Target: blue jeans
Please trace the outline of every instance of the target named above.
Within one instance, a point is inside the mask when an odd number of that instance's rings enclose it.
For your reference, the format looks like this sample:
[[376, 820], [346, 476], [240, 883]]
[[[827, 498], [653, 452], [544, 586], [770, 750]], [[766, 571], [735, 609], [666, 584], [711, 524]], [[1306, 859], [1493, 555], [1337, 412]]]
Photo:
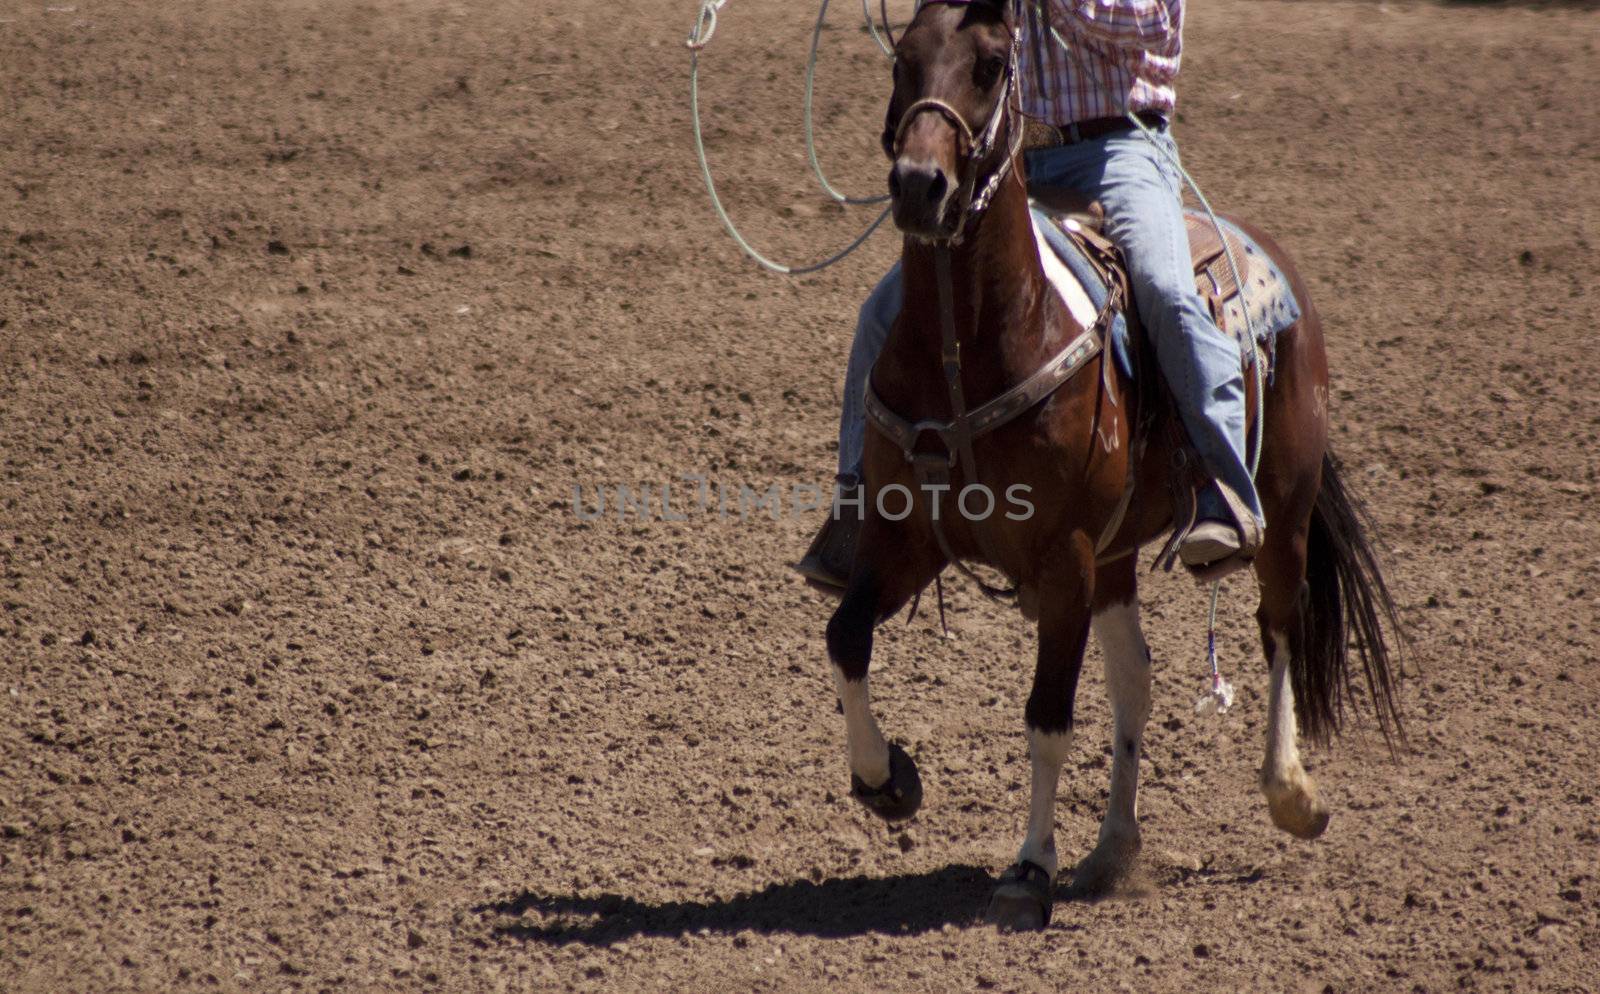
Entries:
[[[1219, 331], [1196, 291], [1181, 204], [1182, 179], [1174, 166], [1139, 132], [1127, 132], [1027, 154], [1027, 174], [1031, 185], [1074, 188], [1100, 202], [1105, 212], [1105, 231], [1125, 255], [1138, 314], [1153, 343], [1161, 371], [1174, 394], [1188, 435], [1212, 477], [1225, 483], [1240, 496], [1260, 524], [1263, 516], [1246, 457], [1246, 397], [1239, 350], [1233, 339]], [[839, 473], [845, 479], [860, 477], [865, 430], [864, 391], [871, 369], [904, 303], [900, 264], [896, 263], [870, 294], [861, 309], [848, 364], [839, 440]], [[1214, 486], [1200, 493], [1200, 517], [1232, 520]], [[1155, 139], [1176, 159], [1176, 145], [1165, 127], [1155, 132]]]

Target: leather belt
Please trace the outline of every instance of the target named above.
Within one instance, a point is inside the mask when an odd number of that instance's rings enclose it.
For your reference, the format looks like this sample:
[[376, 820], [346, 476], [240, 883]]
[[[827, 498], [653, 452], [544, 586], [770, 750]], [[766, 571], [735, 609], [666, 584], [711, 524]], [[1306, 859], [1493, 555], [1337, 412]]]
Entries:
[[[1025, 129], [1024, 147], [1032, 149], [1064, 146], [1134, 130], [1134, 126], [1124, 115], [1089, 119], [1059, 126], [1051, 125], [1029, 119]], [[1166, 115], [1156, 111], [1141, 111], [1135, 115], [1147, 128], [1158, 129], [1166, 125]]]

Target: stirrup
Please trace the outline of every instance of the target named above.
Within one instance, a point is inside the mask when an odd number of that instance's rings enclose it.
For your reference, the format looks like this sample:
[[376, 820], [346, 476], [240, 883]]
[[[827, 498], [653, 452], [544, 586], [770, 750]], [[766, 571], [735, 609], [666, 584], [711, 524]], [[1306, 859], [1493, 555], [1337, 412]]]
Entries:
[[792, 568], [804, 577], [810, 586], [830, 596], [841, 596], [848, 580], [860, 526], [859, 518], [852, 516], [835, 517], [831, 510], [802, 558]]
[[1253, 556], [1245, 556], [1240, 552], [1215, 562], [1201, 566], [1190, 566], [1185, 564], [1186, 571], [1202, 586], [1208, 585], [1249, 567], [1253, 564]]

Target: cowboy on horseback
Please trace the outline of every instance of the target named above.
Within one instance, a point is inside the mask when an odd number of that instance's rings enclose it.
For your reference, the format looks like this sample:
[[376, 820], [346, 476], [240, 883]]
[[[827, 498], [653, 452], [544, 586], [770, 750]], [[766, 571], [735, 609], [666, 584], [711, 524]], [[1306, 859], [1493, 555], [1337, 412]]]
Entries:
[[[1358, 667], [1386, 738], [1399, 729], [1396, 663], [1384, 634], [1400, 630], [1362, 515], [1329, 448], [1325, 334], [1304, 282], [1284, 249], [1248, 222], [1210, 212], [1215, 239], [1183, 219], [1176, 152], [1168, 129], [1184, 19], [1180, 0], [1049, 0], [925, 0], [894, 47], [895, 71], [883, 135], [894, 224], [905, 236], [899, 262], [864, 305], [850, 364], [840, 450], [841, 489], [831, 519], [800, 567], [810, 577], [846, 583], [824, 634], [845, 732], [852, 798], [891, 824], [913, 816], [923, 800], [916, 759], [880, 727], [868, 686], [876, 631], [952, 565], [1037, 623], [1037, 658], [1023, 712], [1031, 777], [1024, 840], [991, 894], [988, 918], [1004, 930], [1048, 925], [1062, 865], [1055, 846], [1056, 791], [1074, 741], [1076, 692], [1090, 634], [1100, 647], [1113, 726], [1110, 786], [1095, 848], [1070, 871], [1072, 892], [1090, 897], [1112, 892], [1135, 866], [1142, 846], [1137, 801], [1143, 730], [1151, 715], [1153, 660], [1139, 623], [1138, 550], [1172, 526], [1159, 563], [1179, 559], [1204, 580], [1252, 563], [1263, 654], [1269, 665], [1265, 750], [1258, 783], [1274, 825], [1304, 840], [1323, 834], [1331, 814], [1299, 757], [1298, 735], [1325, 742], [1338, 730]], [[1251, 421], [1264, 488], [1258, 496], [1246, 458], [1244, 357], [1211, 316], [1246, 333], [1258, 415]], [[1061, 188], [1073, 188], [1101, 204], [1103, 234], [1060, 212]], [[1149, 334], [1134, 347], [1119, 308], [1132, 294]], [[1010, 589], [992, 588], [962, 564], [981, 560], [1003, 572]], [[996, 513], [995, 489], [1026, 496], [1027, 514]], [[1065, 58], [1050, 47], [1060, 26], [1074, 41]], [[1119, 274], [1108, 237], [1120, 246], [1129, 275]], [[1140, 373], [1144, 360], [1159, 366], [1162, 378]]]
[[[1029, 120], [1026, 171], [1030, 189], [1071, 188], [1096, 201], [1104, 212], [1104, 232], [1121, 250], [1138, 312], [1191, 444], [1209, 481], [1197, 494], [1196, 522], [1176, 551], [1181, 562], [1212, 579], [1248, 564], [1261, 544], [1265, 521], [1246, 455], [1246, 391], [1238, 345], [1219, 329], [1196, 290], [1182, 207], [1177, 148], [1170, 129], [1182, 48], [1183, 0], [1052, 0], [1026, 3], [1017, 63], [1023, 113]], [[866, 424], [865, 392], [871, 372], [905, 300], [901, 266], [898, 262], [870, 293], [860, 312], [848, 365], [839, 434], [838, 483], [841, 495], [859, 495]], [[860, 517], [840, 512], [838, 504], [796, 569], [810, 579], [829, 586], [846, 586]], [[934, 171], [901, 167], [890, 177], [898, 201], [947, 201], [960, 194]], [[1003, 71], [1003, 66], [975, 65], [974, 74]], [[1064, 52], [1052, 36], [1063, 36], [1072, 49]], [[926, 0], [957, 5], [967, 0]]]
[[[1168, 128], [1182, 31], [1182, 0], [1054, 0], [1036, 15], [1032, 0], [926, 0], [894, 46], [895, 72], [883, 135], [894, 224], [905, 236], [899, 265], [873, 290], [856, 333], [841, 435], [842, 488], [864, 481], [864, 491], [837, 497], [833, 516], [801, 566], [810, 576], [847, 581], [824, 634], [847, 745], [851, 796], [875, 817], [898, 823], [919, 811], [923, 792], [915, 758], [880, 727], [869, 687], [876, 629], [953, 565], [1037, 624], [1037, 658], [1023, 712], [1031, 771], [1026, 829], [1017, 857], [992, 890], [987, 917], [1002, 929], [1039, 929], [1049, 923], [1062, 864], [1054, 844], [1058, 783], [1073, 746], [1075, 700], [1089, 636], [1098, 642], [1113, 719], [1110, 787], [1095, 847], [1070, 872], [1074, 894], [1111, 894], [1137, 864], [1142, 842], [1137, 799], [1142, 737], [1151, 712], [1153, 660], [1139, 623], [1138, 550], [1172, 526], [1160, 563], [1179, 559], [1204, 580], [1251, 562], [1256, 577], [1262, 653], [1268, 664], [1266, 744], [1258, 783], [1274, 825], [1304, 840], [1323, 834], [1331, 814], [1299, 757], [1299, 733], [1324, 742], [1339, 730], [1354, 671], [1360, 672], [1386, 738], [1399, 729], [1396, 662], [1384, 634], [1400, 630], [1362, 515], [1328, 446], [1327, 360], [1323, 327], [1293, 261], [1266, 233], [1239, 219], [1213, 215], [1214, 243], [1183, 219], [1175, 149]], [[1246, 459], [1243, 357], [1210, 316], [1247, 333], [1258, 406], [1252, 424], [1264, 487], [1258, 497]], [[1060, 187], [1075, 188], [1102, 204], [1104, 235], [1059, 214]], [[1149, 333], [1133, 350], [1119, 306], [1132, 294]], [[1002, 571], [1011, 589], [994, 589], [961, 564], [981, 560]], [[1026, 495], [1028, 514], [996, 513], [995, 489]], [[1051, 55], [1055, 23], [1075, 39], [1067, 58]], [[1145, 359], [1159, 366], [1172, 400], [1140, 368]], [[1105, 235], [1120, 245], [1131, 277], [1121, 277]], [[1265, 377], [1259, 343], [1268, 341], [1272, 375]], [[1253, 301], [1272, 317], [1257, 329]]]

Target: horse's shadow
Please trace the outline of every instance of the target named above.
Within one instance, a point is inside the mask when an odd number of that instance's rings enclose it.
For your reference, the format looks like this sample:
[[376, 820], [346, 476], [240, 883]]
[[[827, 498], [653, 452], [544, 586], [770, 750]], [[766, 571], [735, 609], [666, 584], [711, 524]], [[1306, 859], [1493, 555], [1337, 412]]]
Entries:
[[[760, 890], [721, 900], [647, 903], [612, 893], [589, 897], [528, 892], [507, 901], [475, 906], [473, 913], [502, 918], [492, 928], [500, 936], [553, 945], [576, 943], [601, 947], [638, 936], [678, 936], [706, 931], [730, 933], [747, 930], [838, 938], [872, 933], [913, 934], [975, 923], [981, 916], [995, 879], [977, 866], [951, 865], [931, 872], [878, 878], [862, 876], [771, 884]], [[539, 921], [525, 919], [528, 912], [538, 913]]]

